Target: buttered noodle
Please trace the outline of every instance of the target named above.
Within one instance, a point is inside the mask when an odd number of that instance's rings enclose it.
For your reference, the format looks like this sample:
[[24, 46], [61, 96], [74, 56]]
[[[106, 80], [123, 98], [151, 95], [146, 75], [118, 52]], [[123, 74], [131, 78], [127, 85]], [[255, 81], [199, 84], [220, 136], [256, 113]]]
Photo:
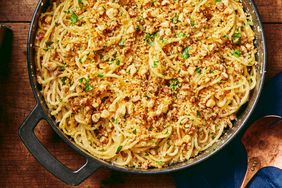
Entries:
[[40, 16], [36, 40], [36, 56], [37, 80], [42, 86], [42, 93], [50, 112], [56, 120], [60, 129], [74, 141], [78, 146], [94, 156], [114, 164], [144, 169], [153, 167], [160, 168], [194, 157], [218, 141], [225, 128], [232, 127], [232, 121], [236, 119], [236, 112], [248, 100], [250, 92], [256, 85], [256, 63], [255, 56], [256, 50], [253, 44], [254, 34], [251, 27], [252, 21], [249, 15], [243, 11], [241, 2], [237, 0], [134, 0], [113, 0], [109, 1], [99, 0], [58, 0], [53, 2], [49, 9]]

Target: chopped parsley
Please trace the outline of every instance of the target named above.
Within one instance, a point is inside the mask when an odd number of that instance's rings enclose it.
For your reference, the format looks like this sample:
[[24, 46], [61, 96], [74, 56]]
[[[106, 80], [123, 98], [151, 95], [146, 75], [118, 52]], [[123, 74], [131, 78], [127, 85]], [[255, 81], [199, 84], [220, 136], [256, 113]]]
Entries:
[[120, 60], [116, 60], [116, 65], [120, 66], [118, 65], [120, 65]]
[[198, 66], [196, 69], [196, 72], [199, 74], [201, 74], [201, 70]]
[[191, 27], [194, 27], [196, 25], [195, 22], [196, 21], [191, 21], [190, 25], [191, 23]]
[[159, 62], [159, 61], [156, 60], [153, 62], [153, 66], [151, 67], [156, 68]]
[[45, 43], [48, 48], [51, 48], [51, 45], [54, 43], [52, 41], [49, 41], [45, 42]]
[[119, 46], [124, 47], [125, 45], [124, 44], [126, 40], [127, 39], [121, 39], [119, 43], [118, 44]]
[[197, 117], [200, 118], [201, 116], [200, 112], [198, 110], [197, 112]]
[[144, 40], [150, 44], [152, 41], [153, 43], [153, 41], [157, 34], [157, 32], [155, 32], [151, 34], [150, 33], [146, 33], [144, 37]]
[[82, 83], [84, 79], [85, 81], [85, 86], [84, 90], [87, 92], [93, 89], [94, 88], [90, 85], [89, 81], [90, 80], [83, 77], [78, 80], [81, 84]]
[[97, 76], [101, 78], [105, 76], [104, 75], [100, 73], [97, 75]]
[[167, 43], [167, 40], [163, 38], [162, 37], [161, 41], [163, 44]]
[[66, 83], [67, 77], [62, 77], [61, 80], [64, 86]]
[[47, 50], [51, 49], [51, 45], [54, 43], [51, 41], [46, 41], [45, 43], [47, 48], [44, 48], [45, 51], [49, 51]]
[[85, 85], [85, 91], [87, 92], [92, 90], [94, 88], [89, 84], [89, 80], [88, 80]]
[[112, 118], [112, 122], [115, 124], [118, 124], [118, 119], [116, 118]]
[[142, 31], [141, 30], [141, 29], [139, 25], [137, 25], [136, 28], [136, 32]]
[[103, 59], [103, 55], [101, 54], [99, 54], [99, 58], [102, 60]]
[[78, 20], [78, 17], [73, 11], [70, 18], [71, 22], [71, 24], [75, 24]]
[[215, 0], [216, 4], [217, 3], [221, 2], [221, 0]]
[[137, 132], [135, 128], [133, 131], [133, 135], [134, 133], [136, 136]]
[[122, 146], [119, 146], [116, 151], [116, 155], [117, 154], [122, 150]]
[[183, 50], [182, 55], [183, 60], [184, 59], [188, 59], [190, 56], [189, 52], [190, 48], [188, 47], [187, 47]]
[[178, 22], [178, 17], [176, 13], [175, 16], [172, 18], [171, 22], [175, 24]]
[[184, 33], [179, 33], [178, 36], [180, 38], [185, 38], [186, 36], [186, 34]]
[[156, 161], [156, 164], [162, 166], [164, 163], [161, 161]]
[[241, 39], [241, 35], [242, 36], [240, 31], [236, 32], [235, 32], [232, 37], [232, 42], [237, 44], [238, 43], [239, 43]]
[[78, 3], [81, 4], [82, 2], [82, 0], [78, 0]]
[[176, 77], [176, 79], [171, 79], [169, 82], [169, 86], [174, 92], [179, 86], [179, 81]]
[[66, 67], [66, 65], [61, 65], [63, 66], [59, 66], [59, 70], [62, 71], [64, 71]]
[[109, 61], [108, 64], [111, 65], [115, 63], [116, 65], [120, 65], [120, 60], [118, 59], [113, 59]]
[[241, 51], [237, 49], [233, 51], [235, 52], [232, 53], [232, 55], [236, 57], [240, 57], [241, 55]]
[[78, 80], [81, 84], [85, 78], [83, 77]]

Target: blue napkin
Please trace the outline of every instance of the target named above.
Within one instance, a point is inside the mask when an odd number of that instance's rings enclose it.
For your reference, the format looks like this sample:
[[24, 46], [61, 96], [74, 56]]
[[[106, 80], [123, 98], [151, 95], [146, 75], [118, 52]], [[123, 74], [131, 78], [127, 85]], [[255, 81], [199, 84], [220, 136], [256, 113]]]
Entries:
[[[196, 187], [213, 188], [237, 188], [241, 186], [247, 167], [247, 157], [245, 149], [240, 140], [240, 136], [237, 136], [226, 148], [209, 159], [195, 166], [188, 169], [177, 172], [173, 175], [176, 183], [176, 187], [181, 188], [192, 188]], [[249, 124], [257, 119], [267, 115], [275, 115], [282, 116], [282, 72], [266, 83], [262, 91], [262, 93], [257, 105], [264, 108], [256, 108], [248, 122]], [[282, 187], [282, 170], [274, 167], [267, 167], [260, 170], [249, 183], [246, 187], [253, 188], [261, 187], [266, 188]]]
[[261, 169], [256, 173], [256, 174], [252, 180], [248, 183], [247, 187], [250, 188], [256, 188], [260, 187], [265, 188], [281, 188], [282, 186], [282, 170], [278, 168], [274, 167], [266, 167]]

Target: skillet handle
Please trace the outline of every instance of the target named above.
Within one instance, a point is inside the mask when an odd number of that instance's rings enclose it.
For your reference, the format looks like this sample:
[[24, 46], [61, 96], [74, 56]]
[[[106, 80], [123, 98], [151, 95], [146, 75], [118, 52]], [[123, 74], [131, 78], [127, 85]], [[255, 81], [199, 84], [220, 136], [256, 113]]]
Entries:
[[36, 136], [34, 132], [34, 129], [37, 125], [40, 120], [44, 118], [44, 113], [41, 107], [37, 104], [32, 111], [25, 120], [19, 129], [19, 135], [22, 140], [24, 144], [30, 152], [39, 162], [42, 165], [50, 172], [55, 176], [67, 184], [74, 185], [78, 185], [100, 167], [102, 166], [93, 160], [86, 158], [86, 163], [76, 171], [73, 171], [64, 165], [53, 156], [49, 152], [41, 143]]

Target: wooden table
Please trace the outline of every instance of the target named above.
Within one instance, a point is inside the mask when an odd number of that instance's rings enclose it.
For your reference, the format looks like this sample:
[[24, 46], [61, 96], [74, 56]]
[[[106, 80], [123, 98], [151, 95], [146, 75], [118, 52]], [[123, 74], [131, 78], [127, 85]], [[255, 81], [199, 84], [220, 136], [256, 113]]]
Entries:
[[[13, 30], [14, 34], [12, 60], [9, 65], [9, 74], [4, 78], [0, 80], [0, 158], [0, 187], [69, 187], [63, 183], [45, 170], [29, 153], [20, 140], [18, 136], [18, 128], [25, 118], [35, 105], [35, 101], [29, 84], [26, 63], [26, 56], [27, 34], [33, 12], [38, 1], [36, 0], [20, 0], [14, 1], [4, 0], [0, 0], [0, 23], [8, 26]], [[268, 45], [268, 56], [267, 79], [282, 71], [282, 0], [255, 0], [263, 21]], [[114, 172], [108, 169], [100, 169], [79, 186], [84, 187], [134, 187], [138, 184], [138, 187], [174, 187], [173, 179], [171, 175], [166, 175], [150, 176], [126, 174]], [[36, 132], [39, 138], [56, 157], [72, 169], [76, 169], [84, 162], [82, 158], [76, 154], [57, 137], [45, 122], [41, 122], [36, 128]]]

